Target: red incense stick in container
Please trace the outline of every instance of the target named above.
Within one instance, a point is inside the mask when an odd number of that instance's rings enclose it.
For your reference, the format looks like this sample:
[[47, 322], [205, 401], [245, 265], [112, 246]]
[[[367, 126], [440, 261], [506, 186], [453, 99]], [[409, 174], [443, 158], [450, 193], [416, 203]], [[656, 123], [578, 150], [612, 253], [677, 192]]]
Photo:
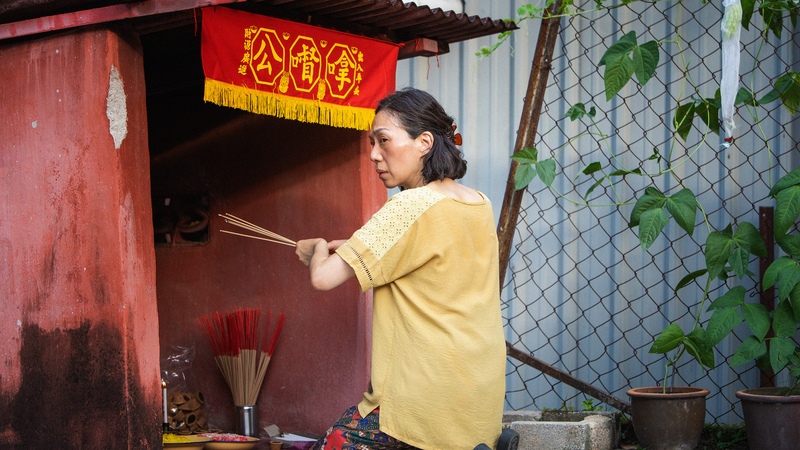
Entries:
[[[252, 406], [256, 404], [269, 362], [275, 350], [285, 318], [284, 314], [280, 312], [275, 330], [269, 339], [269, 328], [271, 317], [271, 310], [269, 312], [262, 340], [258, 338], [260, 310], [256, 308], [237, 309], [230, 313], [222, 314], [218, 312], [196, 319], [198, 326], [208, 341], [216, 362], [232, 393], [234, 406]], [[258, 345], [261, 341], [260, 350]]]

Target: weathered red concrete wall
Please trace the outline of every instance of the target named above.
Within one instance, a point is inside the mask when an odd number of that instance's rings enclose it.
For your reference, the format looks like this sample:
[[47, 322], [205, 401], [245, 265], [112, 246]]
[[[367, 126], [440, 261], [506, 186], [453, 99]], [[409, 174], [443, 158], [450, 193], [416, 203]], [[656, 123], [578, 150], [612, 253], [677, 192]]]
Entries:
[[[294, 240], [321, 236], [329, 240], [347, 238], [386, 201], [386, 192], [369, 160], [365, 133], [250, 114], [228, 119], [231, 110], [208, 104], [176, 107], [174, 126], [218, 123], [190, 142], [181, 143], [152, 161], [153, 196], [209, 193], [212, 220], [209, 244], [195, 247], [156, 247], [158, 299], [162, 358], [180, 347], [194, 348], [195, 361], [187, 372], [186, 390], [204, 392], [211, 426], [232, 432], [234, 412], [231, 394], [194, 319], [216, 311], [224, 312], [239, 307], [253, 307], [285, 313], [287, 318], [280, 341], [266, 377], [258, 403], [260, 427], [273, 423], [290, 432], [322, 434], [347, 408], [359, 402], [369, 379], [369, 345], [372, 299], [360, 293], [355, 279], [329, 292], [316, 292], [310, 287], [307, 268], [295, 257], [294, 248], [220, 233], [220, 229], [243, 231], [223, 222], [217, 214], [230, 213]], [[227, 118], [215, 122], [216, 113]]]
[[155, 272], [149, 181], [149, 162], [142, 53], [136, 34], [99, 28], [0, 45], [0, 312], [0, 447], [15, 449], [120, 449], [159, 448], [161, 415]]

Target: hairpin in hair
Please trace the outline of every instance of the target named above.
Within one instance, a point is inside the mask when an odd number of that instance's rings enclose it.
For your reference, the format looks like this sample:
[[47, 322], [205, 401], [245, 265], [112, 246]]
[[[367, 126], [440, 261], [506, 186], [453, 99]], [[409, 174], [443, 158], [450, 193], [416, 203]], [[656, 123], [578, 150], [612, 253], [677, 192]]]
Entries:
[[452, 126], [452, 131], [450, 135], [451, 140], [456, 144], [454, 145], [461, 146], [462, 144], [462, 139], [460, 133], [454, 133], [457, 128], [456, 124]]

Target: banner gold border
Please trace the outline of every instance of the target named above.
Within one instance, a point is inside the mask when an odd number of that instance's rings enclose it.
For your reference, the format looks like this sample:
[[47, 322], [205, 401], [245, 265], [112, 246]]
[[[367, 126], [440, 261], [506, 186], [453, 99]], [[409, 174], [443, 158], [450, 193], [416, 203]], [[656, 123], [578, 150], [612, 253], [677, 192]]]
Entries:
[[304, 122], [366, 131], [370, 129], [375, 114], [373, 109], [331, 104], [319, 101], [304, 99], [268, 92], [251, 89], [222, 82], [207, 77], [205, 80], [204, 101], [218, 105], [243, 110], [253, 113], [267, 115]]

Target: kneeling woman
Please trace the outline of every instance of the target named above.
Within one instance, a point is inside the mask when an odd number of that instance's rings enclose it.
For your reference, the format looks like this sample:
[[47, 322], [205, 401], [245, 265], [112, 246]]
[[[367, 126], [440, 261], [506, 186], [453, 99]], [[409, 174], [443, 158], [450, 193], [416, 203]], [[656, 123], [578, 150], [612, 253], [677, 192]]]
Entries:
[[466, 173], [466, 164], [455, 142], [453, 120], [433, 97], [422, 91], [407, 88], [380, 101], [369, 136], [372, 149], [369, 156], [386, 188], [402, 188], [360, 229], [347, 241], [299, 240], [296, 251], [301, 261], [309, 266], [312, 286], [321, 290], [332, 289], [355, 275], [363, 292], [374, 288], [371, 384], [360, 403], [346, 412], [313, 449], [372, 449], [405, 448], [471, 450], [482, 442], [494, 447], [500, 434], [504, 399], [505, 346], [499, 300], [498, 245], [491, 203], [482, 193], [455, 182]]

